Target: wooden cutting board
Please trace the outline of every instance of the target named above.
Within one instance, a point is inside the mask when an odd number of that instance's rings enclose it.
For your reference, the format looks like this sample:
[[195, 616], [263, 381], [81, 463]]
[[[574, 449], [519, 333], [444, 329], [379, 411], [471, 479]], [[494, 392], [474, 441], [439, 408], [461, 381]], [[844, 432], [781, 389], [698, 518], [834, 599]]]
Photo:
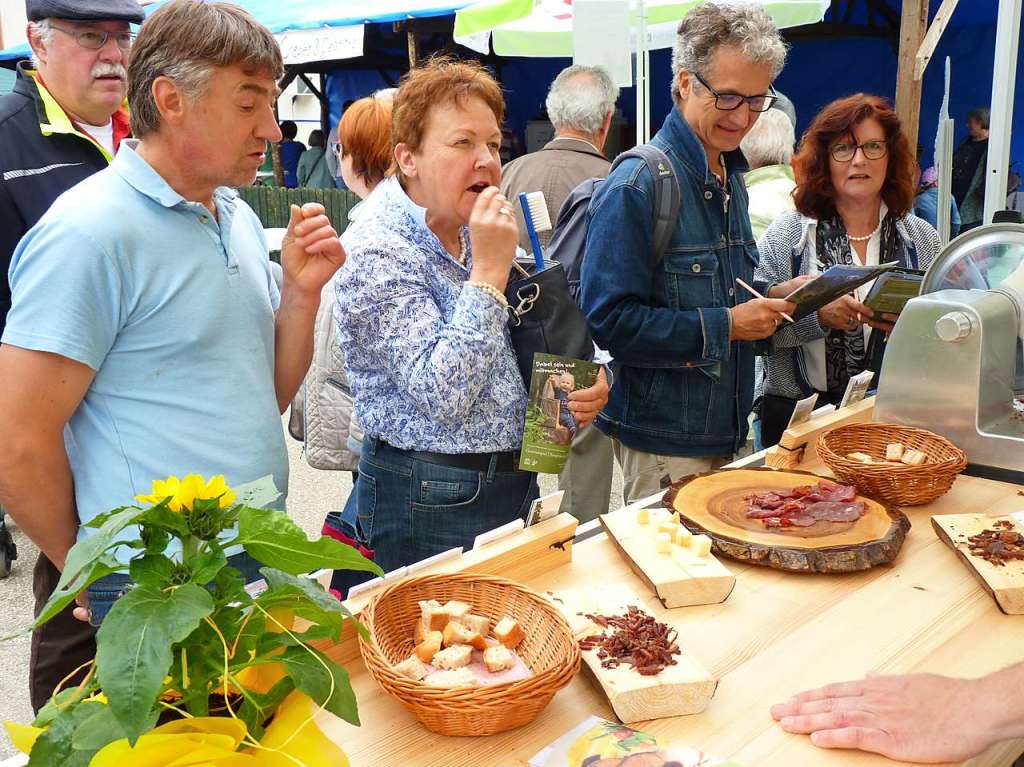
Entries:
[[657, 552], [655, 534], [656, 522], [652, 519], [646, 524], [639, 524], [636, 511], [619, 510], [601, 516], [600, 521], [611, 539], [633, 570], [654, 592], [667, 608], [722, 603], [735, 587], [735, 576], [712, 555], [701, 557], [689, 555], [677, 546], [668, 554]]
[[[628, 663], [612, 669], [603, 668], [597, 649], [583, 651], [582, 658], [589, 671], [608, 699], [617, 717], [624, 723], [700, 713], [708, 706], [719, 683], [685, 648], [684, 643], [676, 639], [682, 652], [674, 658], [678, 661], [652, 677], [637, 674]], [[653, 613], [633, 590], [623, 584], [607, 584], [600, 587], [587, 587], [562, 591], [553, 595], [552, 600], [567, 619], [577, 640], [604, 631], [599, 626], [586, 618], [584, 614], [617, 615], [625, 613], [629, 605], [635, 605], [649, 614]]]
[[[1024, 614], [1024, 560], [1010, 561], [1000, 567], [984, 559], [970, 554], [968, 538], [992, 527], [996, 521], [1010, 517], [994, 517], [981, 514], [957, 514], [952, 515], [936, 515], [931, 518], [932, 526], [939, 538], [952, 549], [984, 588], [992, 595], [1000, 609], [1006, 614], [1015, 615]], [[1019, 524], [1015, 529], [1020, 530]]]
[[682, 522], [695, 533], [703, 533], [712, 539], [715, 553], [750, 563], [787, 571], [833, 573], [853, 572], [892, 562], [899, 553], [910, 525], [908, 518], [895, 507], [858, 495], [856, 500], [866, 503], [866, 513], [854, 522], [817, 522], [809, 527], [768, 529], [757, 520], [747, 520], [744, 515], [748, 504], [743, 497], [749, 494], [816, 484], [822, 477], [803, 471], [781, 471], [765, 468], [750, 469], [729, 469], [686, 477], [674, 484], [666, 494], [663, 504], [679, 514]]

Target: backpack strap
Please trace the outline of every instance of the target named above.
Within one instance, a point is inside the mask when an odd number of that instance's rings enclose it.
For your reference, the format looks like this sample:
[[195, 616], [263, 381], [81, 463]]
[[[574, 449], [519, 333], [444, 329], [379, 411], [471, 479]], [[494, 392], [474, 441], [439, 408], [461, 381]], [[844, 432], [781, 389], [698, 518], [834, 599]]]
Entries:
[[648, 143], [639, 145], [619, 155], [613, 164], [613, 168], [626, 158], [638, 158], [644, 161], [654, 180], [655, 186], [653, 244], [656, 265], [663, 259], [673, 232], [677, 224], [681, 205], [681, 194], [678, 181], [672, 163], [664, 151], [652, 144]]

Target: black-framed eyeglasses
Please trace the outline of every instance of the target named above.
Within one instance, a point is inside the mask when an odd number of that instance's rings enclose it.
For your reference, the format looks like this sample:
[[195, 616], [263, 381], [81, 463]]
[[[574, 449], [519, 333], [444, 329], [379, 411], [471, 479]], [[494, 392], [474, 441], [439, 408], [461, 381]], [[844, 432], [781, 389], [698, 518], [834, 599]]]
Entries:
[[831, 146], [830, 151], [832, 158], [838, 162], [851, 162], [860, 148], [866, 159], [873, 160], [881, 159], [887, 152], [887, 142], [883, 140], [870, 140], [860, 144], [848, 142], [840, 142]]
[[756, 112], [767, 112], [779, 98], [773, 87], [769, 84], [769, 93], [751, 96], [746, 96], [734, 93], [718, 93], [700, 74], [693, 72], [694, 76], [702, 86], [708, 90], [715, 98], [715, 107], [722, 111], [734, 111], [746, 102], [750, 110]]
[[90, 50], [98, 50], [104, 47], [112, 36], [120, 49], [127, 50], [131, 48], [135, 38], [135, 34], [128, 31], [120, 32], [107, 32], [99, 30], [68, 30], [50, 23], [49, 27], [74, 38], [79, 45]]

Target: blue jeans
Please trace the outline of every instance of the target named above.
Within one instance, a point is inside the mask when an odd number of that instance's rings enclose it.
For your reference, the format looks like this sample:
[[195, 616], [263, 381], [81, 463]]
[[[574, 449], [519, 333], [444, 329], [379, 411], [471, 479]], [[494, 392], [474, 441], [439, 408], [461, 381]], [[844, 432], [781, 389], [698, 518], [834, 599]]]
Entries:
[[364, 441], [356, 490], [357, 526], [360, 542], [374, 551], [376, 563], [387, 572], [456, 547], [471, 548], [477, 535], [526, 516], [530, 505], [539, 494], [534, 474], [519, 471], [496, 472], [494, 458], [486, 472], [441, 465], [412, 458], [408, 454], [368, 436]]
[[[99, 626], [117, 599], [124, 594], [126, 589], [132, 582], [130, 576], [120, 573], [116, 573], [97, 580], [87, 588], [90, 617], [90, 624], [95, 627]], [[229, 557], [228, 564], [240, 571], [247, 584], [263, 578], [258, 569], [264, 566], [245, 552]]]

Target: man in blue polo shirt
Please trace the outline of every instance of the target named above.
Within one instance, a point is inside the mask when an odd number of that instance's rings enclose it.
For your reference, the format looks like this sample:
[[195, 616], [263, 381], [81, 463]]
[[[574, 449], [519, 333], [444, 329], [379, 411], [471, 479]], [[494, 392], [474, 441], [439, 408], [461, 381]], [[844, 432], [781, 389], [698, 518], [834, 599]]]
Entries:
[[[320, 206], [294, 207], [282, 250], [284, 279], [280, 292], [272, 277], [260, 221], [229, 187], [253, 181], [268, 143], [281, 137], [272, 111], [283, 61], [273, 36], [236, 5], [173, 0], [149, 17], [136, 40], [129, 75], [128, 93], [133, 132], [141, 141], [124, 145], [111, 166], [64, 193], [19, 244], [9, 270], [13, 299], [0, 353], [0, 500], [43, 553], [34, 577], [38, 610], [52, 591], [69, 548], [86, 533], [81, 524], [148, 491], [152, 480], [172, 474], [223, 474], [232, 485], [270, 474], [283, 494], [287, 490], [288, 464], [279, 415], [295, 394], [311, 359], [313, 322], [322, 287], [345, 259], [339, 240]], [[33, 705], [38, 709], [60, 680], [95, 652], [91, 628], [67, 615], [34, 633], [30, 668]], [[104, 615], [124, 582], [98, 581], [88, 592], [94, 624]]]

